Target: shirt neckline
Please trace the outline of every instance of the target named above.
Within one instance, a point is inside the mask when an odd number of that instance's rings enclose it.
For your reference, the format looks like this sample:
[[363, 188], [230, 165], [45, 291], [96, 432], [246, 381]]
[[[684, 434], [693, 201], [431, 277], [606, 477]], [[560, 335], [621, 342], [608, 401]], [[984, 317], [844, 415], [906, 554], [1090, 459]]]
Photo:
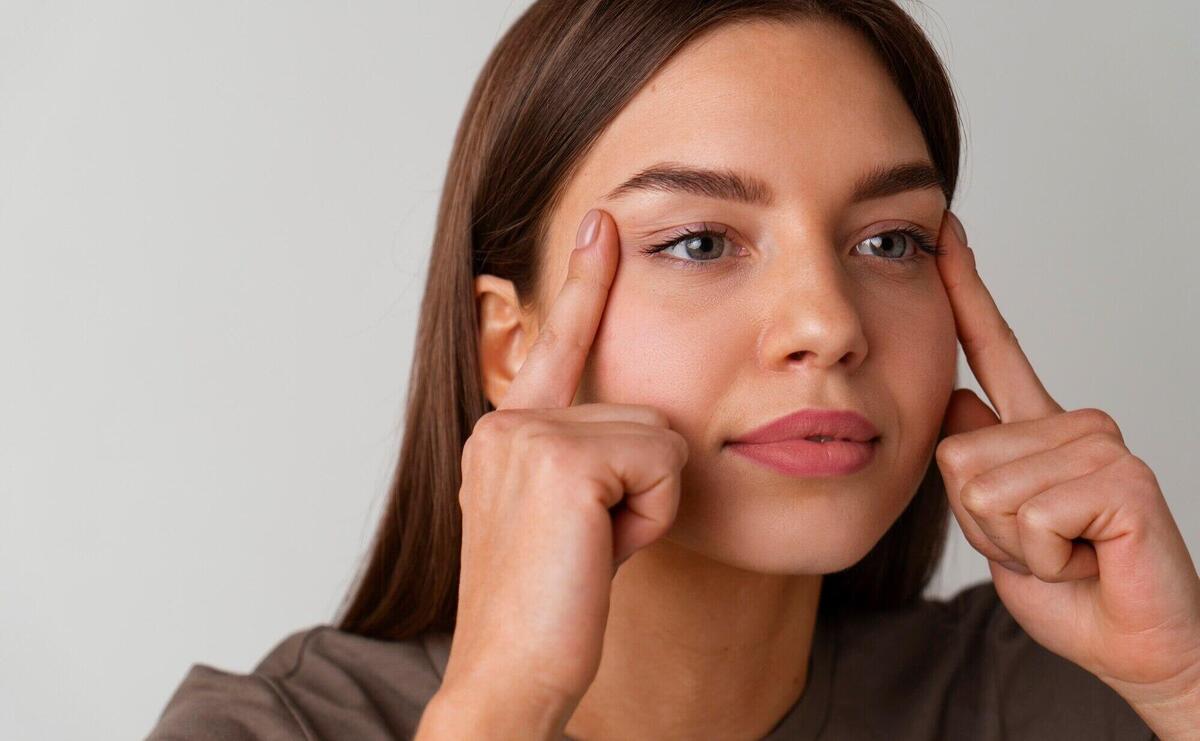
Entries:
[[[790, 709], [761, 741], [815, 741], [825, 726], [829, 713], [837, 645], [838, 622], [836, 611], [818, 609], [816, 618], [808, 671], [804, 691]], [[452, 635], [448, 633], [427, 633], [422, 636], [425, 649], [440, 680], [444, 678]], [[561, 741], [579, 741], [564, 734]]]
[[833, 676], [837, 645], [837, 613], [833, 610], [825, 611], [818, 609], [805, 688], [801, 695], [775, 727], [761, 741], [812, 741], [818, 738], [828, 718], [832, 692]]

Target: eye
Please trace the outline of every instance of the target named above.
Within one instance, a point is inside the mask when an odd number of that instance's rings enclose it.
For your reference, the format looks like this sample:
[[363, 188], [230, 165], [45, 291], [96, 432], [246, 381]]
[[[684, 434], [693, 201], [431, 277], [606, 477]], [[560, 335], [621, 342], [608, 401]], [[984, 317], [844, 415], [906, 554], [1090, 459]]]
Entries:
[[[654, 254], [662, 251], [674, 255], [672, 262], [685, 269], [704, 269], [711, 266], [705, 264], [717, 262], [733, 245], [727, 229], [710, 227], [706, 223], [698, 229], [685, 228], [672, 235], [662, 242], [641, 249], [642, 254]], [[856, 248], [867, 245], [866, 253], [856, 249], [856, 253], [879, 258], [886, 262], [914, 265], [926, 255], [935, 255], [943, 252], [937, 244], [936, 237], [916, 226], [903, 225], [876, 234], [857, 244]], [[915, 248], [910, 253], [908, 249], [910, 244]], [[876, 254], [876, 249], [883, 254]]]
[[[914, 263], [923, 258], [925, 254], [934, 255], [944, 252], [937, 245], [936, 238], [916, 226], [904, 225], [878, 234], [862, 241], [856, 247], [868, 244], [868, 250], [881, 250], [885, 259], [892, 262]], [[909, 242], [915, 246], [911, 256], [906, 256]]]
[[679, 249], [673, 252], [676, 261], [686, 268], [701, 268], [708, 267], [700, 263], [715, 262], [730, 248], [731, 242], [728, 236], [728, 229], [714, 229], [705, 224], [699, 229], [686, 228], [657, 244], [641, 249], [642, 254], [651, 254]]

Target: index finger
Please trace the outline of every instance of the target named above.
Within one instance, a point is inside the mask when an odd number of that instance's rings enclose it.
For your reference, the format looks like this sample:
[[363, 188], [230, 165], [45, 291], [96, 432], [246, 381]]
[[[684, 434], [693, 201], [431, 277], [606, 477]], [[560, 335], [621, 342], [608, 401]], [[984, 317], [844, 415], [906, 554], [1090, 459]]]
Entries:
[[596, 219], [595, 235], [588, 245], [573, 250], [569, 258], [568, 274], [537, 338], [497, 408], [557, 408], [570, 406], [576, 394], [582, 372], [605, 307], [618, 260], [615, 225], [604, 211], [593, 209], [581, 221], [576, 243], [584, 238], [591, 218]]
[[947, 208], [939, 235], [939, 242], [945, 251], [937, 256], [937, 264], [954, 313], [956, 328], [967, 361], [1002, 422], [1022, 421], [1044, 418], [1064, 411], [1047, 392], [1017, 341], [1015, 334], [1003, 317], [977, 270], [973, 252], [959, 235], [961, 223]]

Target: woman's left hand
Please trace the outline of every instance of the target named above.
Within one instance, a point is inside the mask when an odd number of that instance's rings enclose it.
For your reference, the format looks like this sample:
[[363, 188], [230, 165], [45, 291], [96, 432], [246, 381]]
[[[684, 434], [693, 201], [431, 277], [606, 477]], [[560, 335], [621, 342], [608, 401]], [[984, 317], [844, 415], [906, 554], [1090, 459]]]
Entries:
[[947, 211], [940, 233], [938, 267], [953, 310], [957, 331], [966, 359], [997, 413], [967, 389], [953, 391], [943, 428], [947, 436], [938, 446], [935, 457], [946, 484], [949, 503], [967, 541], [987, 558], [998, 595], [1021, 627], [1042, 646], [1090, 671], [1119, 693], [1164, 738], [1186, 727], [1200, 728], [1200, 577], [1151, 468], [1126, 447], [1119, 427], [1107, 413], [1090, 407], [1066, 412], [1049, 396], [976, 270], [974, 255], [954, 226], [955, 217]]

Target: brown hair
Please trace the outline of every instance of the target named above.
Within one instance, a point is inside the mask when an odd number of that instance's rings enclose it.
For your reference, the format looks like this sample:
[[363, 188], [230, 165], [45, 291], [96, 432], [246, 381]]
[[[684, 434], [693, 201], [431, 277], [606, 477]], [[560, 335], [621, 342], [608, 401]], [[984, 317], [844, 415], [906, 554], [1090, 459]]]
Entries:
[[[403, 439], [389, 494], [368, 559], [345, 603], [336, 628], [365, 636], [402, 641], [427, 630], [453, 631], [457, 609], [461, 538], [461, 451], [477, 420], [493, 408], [483, 393], [478, 358], [474, 277], [485, 272], [512, 281], [523, 306], [529, 308], [538, 290], [539, 256], [550, 214], [574, 169], [606, 126], [664, 62], [700, 33], [730, 21], [787, 22], [811, 17], [839, 21], [861, 32], [877, 50], [922, 129], [934, 165], [941, 171], [948, 205], [955, 188], [960, 153], [959, 120], [953, 92], [941, 61], [916, 22], [892, 0], [538, 0], [515, 21], [489, 56], [473, 88], [456, 135], [438, 213], [411, 370]], [[872, 550], [855, 565], [823, 578], [821, 610], [841, 605], [871, 609], [899, 605], [920, 596], [935, 570], [945, 544], [948, 508], [940, 474], [932, 455], [924, 478], [910, 504]]]

